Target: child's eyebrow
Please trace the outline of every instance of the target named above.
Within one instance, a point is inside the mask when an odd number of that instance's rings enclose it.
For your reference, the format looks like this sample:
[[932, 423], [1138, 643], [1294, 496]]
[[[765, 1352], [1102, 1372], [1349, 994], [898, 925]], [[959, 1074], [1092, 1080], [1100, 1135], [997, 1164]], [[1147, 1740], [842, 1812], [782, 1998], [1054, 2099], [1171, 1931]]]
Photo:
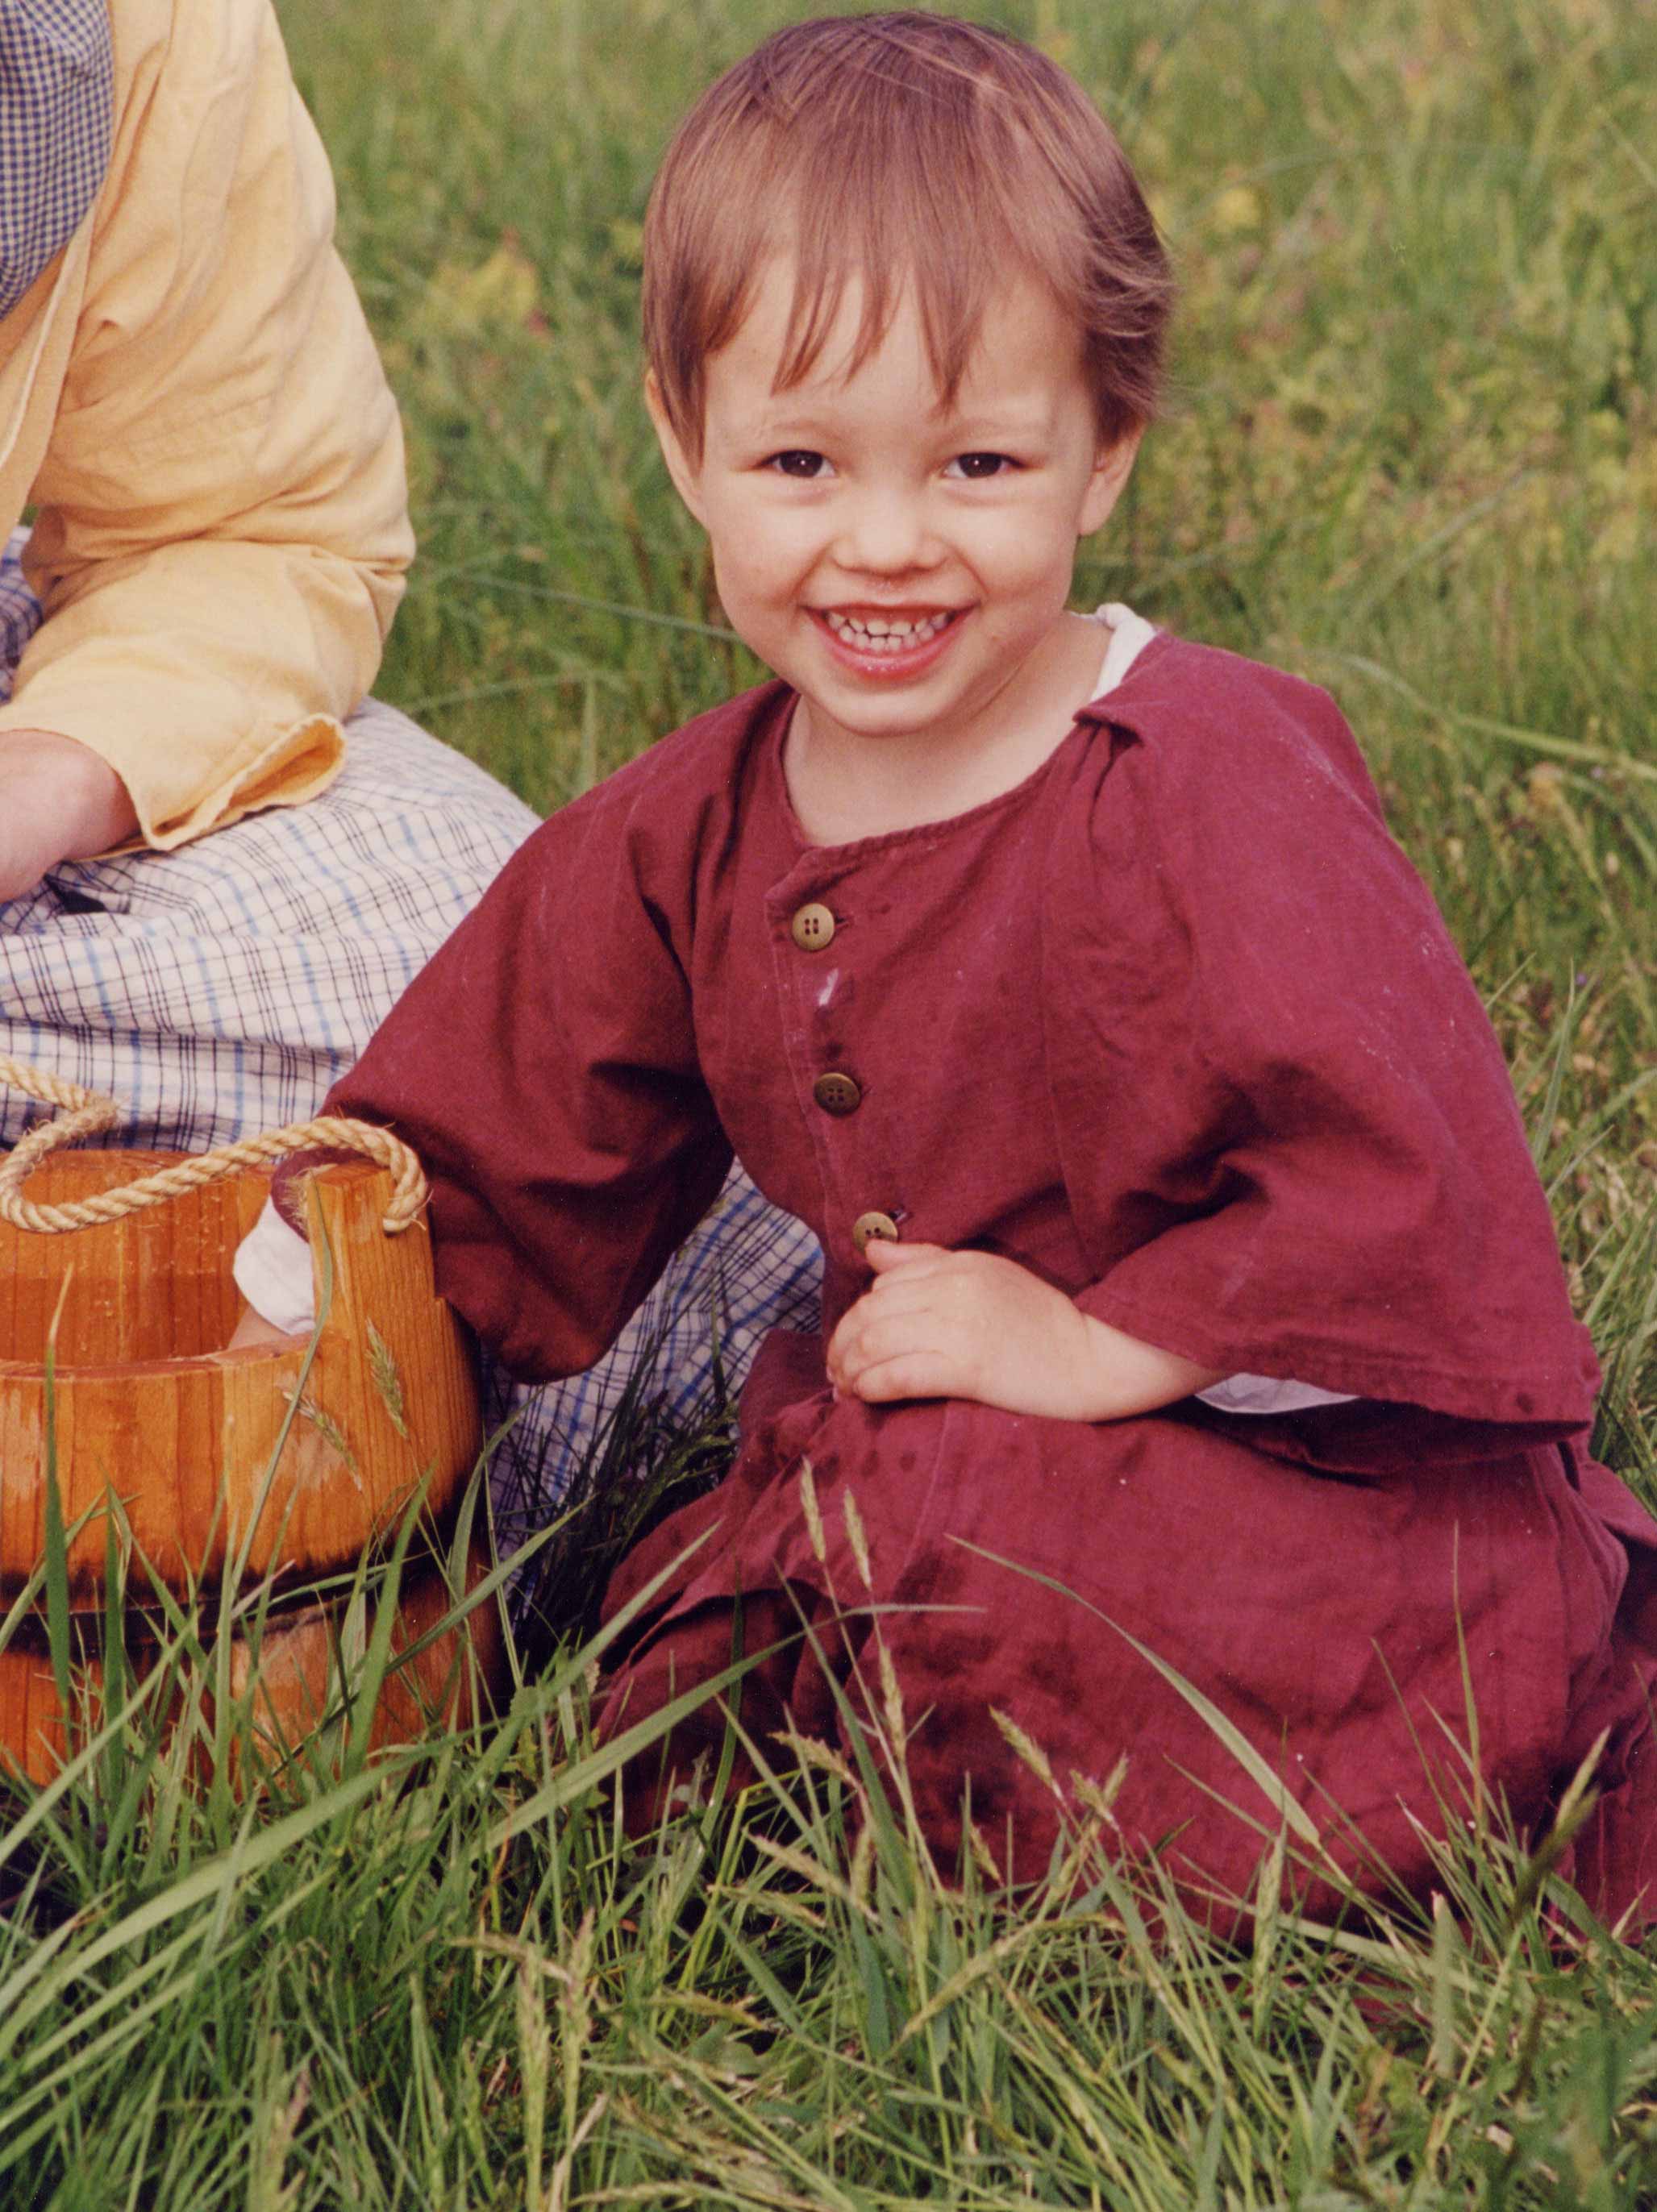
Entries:
[[820, 428], [830, 410], [791, 392], [759, 402], [748, 415], [747, 421], [756, 431], [768, 435], [796, 428], [803, 432], [814, 427]]
[[[1010, 400], [1004, 407], [978, 406], [969, 412], [946, 403], [916, 423], [917, 434], [929, 441], [941, 441], [967, 449], [972, 446], [1017, 441], [1045, 436], [1051, 428], [1050, 409], [1038, 400], [1024, 405]], [[794, 437], [804, 441], [831, 433], [837, 426], [832, 393], [813, 398], [789, 392], [777, 394], [752, 408], [741, 428], [742, 442], [772, 442]]]
[[942, 410], [938, 418], [940, 430], [947, 430], [951, 436], [993, 442], [1044, 435], [1051, 427], [1050, 410], [1043, 404], [1010, 405], [1000, 410], [979, 410], [971, 413]]

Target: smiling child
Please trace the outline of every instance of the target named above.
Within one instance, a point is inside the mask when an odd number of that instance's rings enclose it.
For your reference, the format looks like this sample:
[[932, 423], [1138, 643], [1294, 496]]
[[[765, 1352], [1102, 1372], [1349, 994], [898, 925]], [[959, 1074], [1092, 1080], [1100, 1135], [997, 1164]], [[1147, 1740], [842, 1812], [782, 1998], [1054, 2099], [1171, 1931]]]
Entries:
[[[1596, 1386], [1498, 1046], [1429, 896], [1388, 835], [1355, 744], [1329, 698], [1295, 678], [1155, 631], [1130, 610], [1067, 611], [1076, 541], [1106, 523], [1154, 408], [1170, 283], [1152, 221], [1118, 145], [1073, 82], [1039, 53], [987, 29], [906, 12], [795, 26], [719, 81], [682, 125], [657, 180], [645, 233], [649, 404], [676, 485], [709, 535], [725, 610], [777, 679], [698, 719], [544, 826], [405, 999], [331, 1105], [398, 1126], [432, 1172], [440, 1286], [518, 1374], [545, 1378], [587, 1365], [611, 1342], [738, 1156], [766, 1197], [810, 1224], [825, 1250], [824, 1336], [774, 1334], [747, 1388], [733, 1470], [623, 1563], [612, 1609], [680, 1557], [610, 1680], [606, 1725], [632, 1724], [730, 1661], [780, 1642], [744, 1682], [742, 1726], [844, 1737], [883, 1638], [904, 1696], [914, 1802], [945, 1863], [964, 1845], [964, 1806], [1009, 1876], [1041, 1870], [1075, 1778], [1113, 1784], [1117, 1847], [1161, 1859], [1200, 1910], [1246, 1899], [1282, 1817], [1167, 1669], [1221, 1712], [1324, 1833], [1329, 1862], [1364, 1888], [1431, 1884], [1434, 1839], [1471, 1808], [1473, 1772], [1533, 1832], [1603, 1729], [1602, 1797], [1574, 1868], [1596, 1905], [1636, 1906], [1657, 1872], [1648, 1689], [1657, 1666], [1636, 1601], [1651, 1589], [1657, 1531], [1582, 1445]], [[639, 1819], [724, 1731], [710, 1705], [633, 1787]], [[1056, 1789], [1008, 1747], [996, 1711], [1045, 1749]], [[1325, 1908], [1335, 1891], [1308, 1863], [1290, 1884]]]

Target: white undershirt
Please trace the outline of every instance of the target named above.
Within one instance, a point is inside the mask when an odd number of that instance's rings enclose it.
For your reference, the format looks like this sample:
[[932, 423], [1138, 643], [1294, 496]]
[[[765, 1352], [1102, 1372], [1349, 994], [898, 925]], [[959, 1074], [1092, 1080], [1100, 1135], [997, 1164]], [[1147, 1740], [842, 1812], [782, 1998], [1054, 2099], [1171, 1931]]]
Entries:
[[[272, 1327], [289, 1334], [307, 1334], [314, 1324], [314, 1298], [311, 1249], [268, 1201], [253, 1229], [241, 1243], [234, 1262], [235, 1280], [249, 1305]], [[1257, 1415], [1276, 1414], [1350, 1401], [1349, 1397], [1293, 1381], [1238, 1374], [1197, 1394], [1203, 1402], [1228, 1413]], [[1118, 687], [1155, 633], [1153, 626], [1124, 605], [1112, 602], [1099, 608], [1093, 617], [1108, 629], [1109, 640], [1093, 698], [1102, 697]]]

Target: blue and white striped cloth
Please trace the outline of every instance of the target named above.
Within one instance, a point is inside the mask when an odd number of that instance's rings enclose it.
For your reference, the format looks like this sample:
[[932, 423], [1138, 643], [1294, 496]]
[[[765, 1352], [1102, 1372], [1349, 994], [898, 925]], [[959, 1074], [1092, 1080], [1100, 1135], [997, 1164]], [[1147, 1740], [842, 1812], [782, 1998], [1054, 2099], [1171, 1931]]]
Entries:
[[110, 155], [113, 112], [113, 58], [106, 0], [0, 0], [0, 317], [8, 313], [73, 234], [102, 183]]
[[[386, 705], [369, 700], [347, 723], [347, 763], [332, 787], [305, 806], [263, 811], [174, 851], [63, 863], [27, 895], [0, 905], [0, 1052], [115, 1097], [129, 1109], [113, 1142], [190, 1152], [311, 1115], [405, 986], [536, 823], [531, 811], [484, 771]], [[769, 1327], [813, 1327], [821, 1261], [808, 1231], [765, 1203], [739, 1170], [605, 1362], [566, 1383], [529, 1393], [490, 1378], [492, 1416], [519, 1416], [491, 1467], [499, 1530], [520, 1540], [544, 1522], [643, 1364], [649, 1396], [682, 1416], [707, 1397], [716, 1372], [739, 1382]], [[16, 568], [16, 537], [0, 562], [0, 650], [13, 659], [40, 617]], [[0, 1144], [11, 1145], [38, 1108], [0, 1091]]]

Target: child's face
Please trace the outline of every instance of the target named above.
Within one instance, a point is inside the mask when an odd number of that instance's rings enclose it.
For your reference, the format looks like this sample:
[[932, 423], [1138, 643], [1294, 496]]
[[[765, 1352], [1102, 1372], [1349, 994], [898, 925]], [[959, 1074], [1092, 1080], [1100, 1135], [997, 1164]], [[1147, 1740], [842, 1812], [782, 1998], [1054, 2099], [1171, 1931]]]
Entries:
[[992, 744], [1044, 699], [1040, 652], [1063, 622], [1077, 539], [1105, 521], [1132, 463], [1132, 441], [1101, 451], [1077, 335], [1051, 295], [1034, 282], [1011, 283], [991, 303], [967, 373], [953, 402], [941, 409], [917, 313], [906, 295], [880, 349], [849, 378], [842, 374], [858, 323], [858, 288], [849, 284], [828, 343], [809, 379], [787, 392], [773, 391], [793, 290], [793, 266], [781, 257], [768, 264], [742, 329], [707, 365], [704, 447], [692, 461], [651, 402], [673, 479], [710, 538], [721, 602], [748, 647], [801, 693], [814, 728], [857, 740]]

